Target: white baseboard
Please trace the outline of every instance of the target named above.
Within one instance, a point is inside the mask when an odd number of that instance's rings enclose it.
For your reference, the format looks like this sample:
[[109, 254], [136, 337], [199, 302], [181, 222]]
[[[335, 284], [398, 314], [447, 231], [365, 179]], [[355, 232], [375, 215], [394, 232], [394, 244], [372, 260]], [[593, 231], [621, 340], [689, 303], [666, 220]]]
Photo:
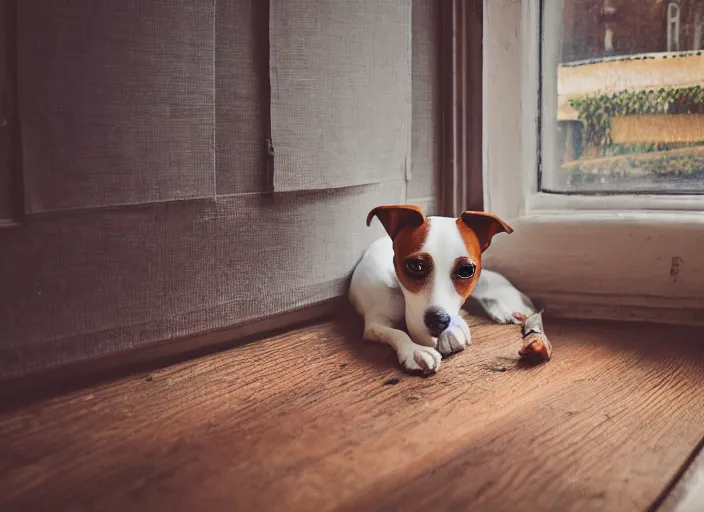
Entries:
[[538, 305], [545, 308], [545, 317], [552, 317], [578, 319], [588, 319], [659, 323], [696, 326], [704, 326], [704, 301], [685, 301], [662, 297], [640, 297], [605, 295], [549, 293], [528, 293], [526, 294]]

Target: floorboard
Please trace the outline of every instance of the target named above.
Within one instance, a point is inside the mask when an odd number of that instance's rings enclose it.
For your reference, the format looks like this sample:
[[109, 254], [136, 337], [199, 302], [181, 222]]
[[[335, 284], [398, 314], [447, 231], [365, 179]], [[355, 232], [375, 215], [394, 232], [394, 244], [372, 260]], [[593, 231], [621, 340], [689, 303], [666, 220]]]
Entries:
[[426, 378], [404, 375], [388, 347], [360, 342], [357, 325], [331, 321], [144, 374], [122, 378], [4, 410], [0, 416], [0, 510], [183, 511], [353, 510], [456, 511], [461, 510], [520, 511], [615, 511], [646, 510], [660, 499], [704, 436], [704, 330], [667, 326], [546, 320], [554, 350], [551, 363], [530, 367], [519, 363], [520, 329], [472, 317], [474, 346], [444, 362], [439, 374]]

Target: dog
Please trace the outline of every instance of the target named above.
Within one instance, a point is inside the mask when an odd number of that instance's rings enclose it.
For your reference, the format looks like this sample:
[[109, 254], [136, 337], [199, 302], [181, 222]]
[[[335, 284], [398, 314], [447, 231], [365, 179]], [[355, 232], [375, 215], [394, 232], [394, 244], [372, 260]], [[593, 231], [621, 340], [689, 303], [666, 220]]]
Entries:
[[458, 218], [425, 216], [418, 207], [406, 205], [392, 205], [376, 207], [368, 214], [367, 227], [376, 217], [389, 235], [372, 242], [353, 271], [349, 293], [350, 301], [364, 320], [364, 340], [385, 343], [393, 347], [403, 368], [410, 372], [434, 373], [439, 370], [442, 357], [464, 350], [471, 345], [470, 327], [458, 313], [470, 296], [480, 304], [491, 319], [499, 323], [520, 323], [518, 319], [532, 316], [536, 311], [532, 301], [498, 273], [482, 269], [481, 255], [489, 247], [494, 236], [501, 233], [511, 234], [512, 229], [496, 216], [488, 213], [467, 211]]

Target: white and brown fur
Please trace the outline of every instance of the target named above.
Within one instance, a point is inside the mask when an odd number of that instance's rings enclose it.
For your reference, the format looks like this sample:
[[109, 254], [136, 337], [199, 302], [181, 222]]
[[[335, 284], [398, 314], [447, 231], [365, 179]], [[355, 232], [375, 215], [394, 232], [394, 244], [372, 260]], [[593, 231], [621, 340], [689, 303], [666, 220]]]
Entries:
[[371, 211], [367, 220], [368, 226], [375, 216], [379, 219], [389, 235], [372, 243], [354, 270], [349, 294], [351, 302], [364, 319], [364, 340], [390, 344], [396, 352], [400, 363], [407, 371], [438, 372], [442, 357], [466, 349], [471, 343], [470, 328], [458, 313], [470, 296], [478, 302], [492, 319], [499, 323], [519, 323], [514, 314], [530, 316], [535, 310], [532, 302], [501, 275], [481, 268], [481, 254], [490, 244], [493, 236], [502, 232], [510, 233], [512, 229], [495, 216], [479, 212], [466, 212], [458, 218], [440, 217], [425, 217], [418, 207], [393, 205], [378, 207]]

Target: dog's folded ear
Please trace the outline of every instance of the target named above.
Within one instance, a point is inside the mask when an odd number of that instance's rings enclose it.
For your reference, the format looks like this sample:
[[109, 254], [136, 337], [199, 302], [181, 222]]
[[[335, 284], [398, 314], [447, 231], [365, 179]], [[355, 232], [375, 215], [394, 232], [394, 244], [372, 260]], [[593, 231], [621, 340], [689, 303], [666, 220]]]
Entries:
[[422, 211], [417, 206], [407, 205], [392, 205], [388, 206], [379, 206], [370, 211], [367, 218], [367, 226], [369, 226], [375, 215], [381, 222], [391, 239], [394, 239], [405, 227], [410, 226], [416, 227], [422, 225], [425, 221], [425, 217]]
[[500, 233], [512, 233], [513, 229], [495, 215], [482, 212], [466, 211], [460, 217], [464, 224], [472, 230], [476, 235], [479, 241], [482, 253], [490, 246], [493, 236]]

